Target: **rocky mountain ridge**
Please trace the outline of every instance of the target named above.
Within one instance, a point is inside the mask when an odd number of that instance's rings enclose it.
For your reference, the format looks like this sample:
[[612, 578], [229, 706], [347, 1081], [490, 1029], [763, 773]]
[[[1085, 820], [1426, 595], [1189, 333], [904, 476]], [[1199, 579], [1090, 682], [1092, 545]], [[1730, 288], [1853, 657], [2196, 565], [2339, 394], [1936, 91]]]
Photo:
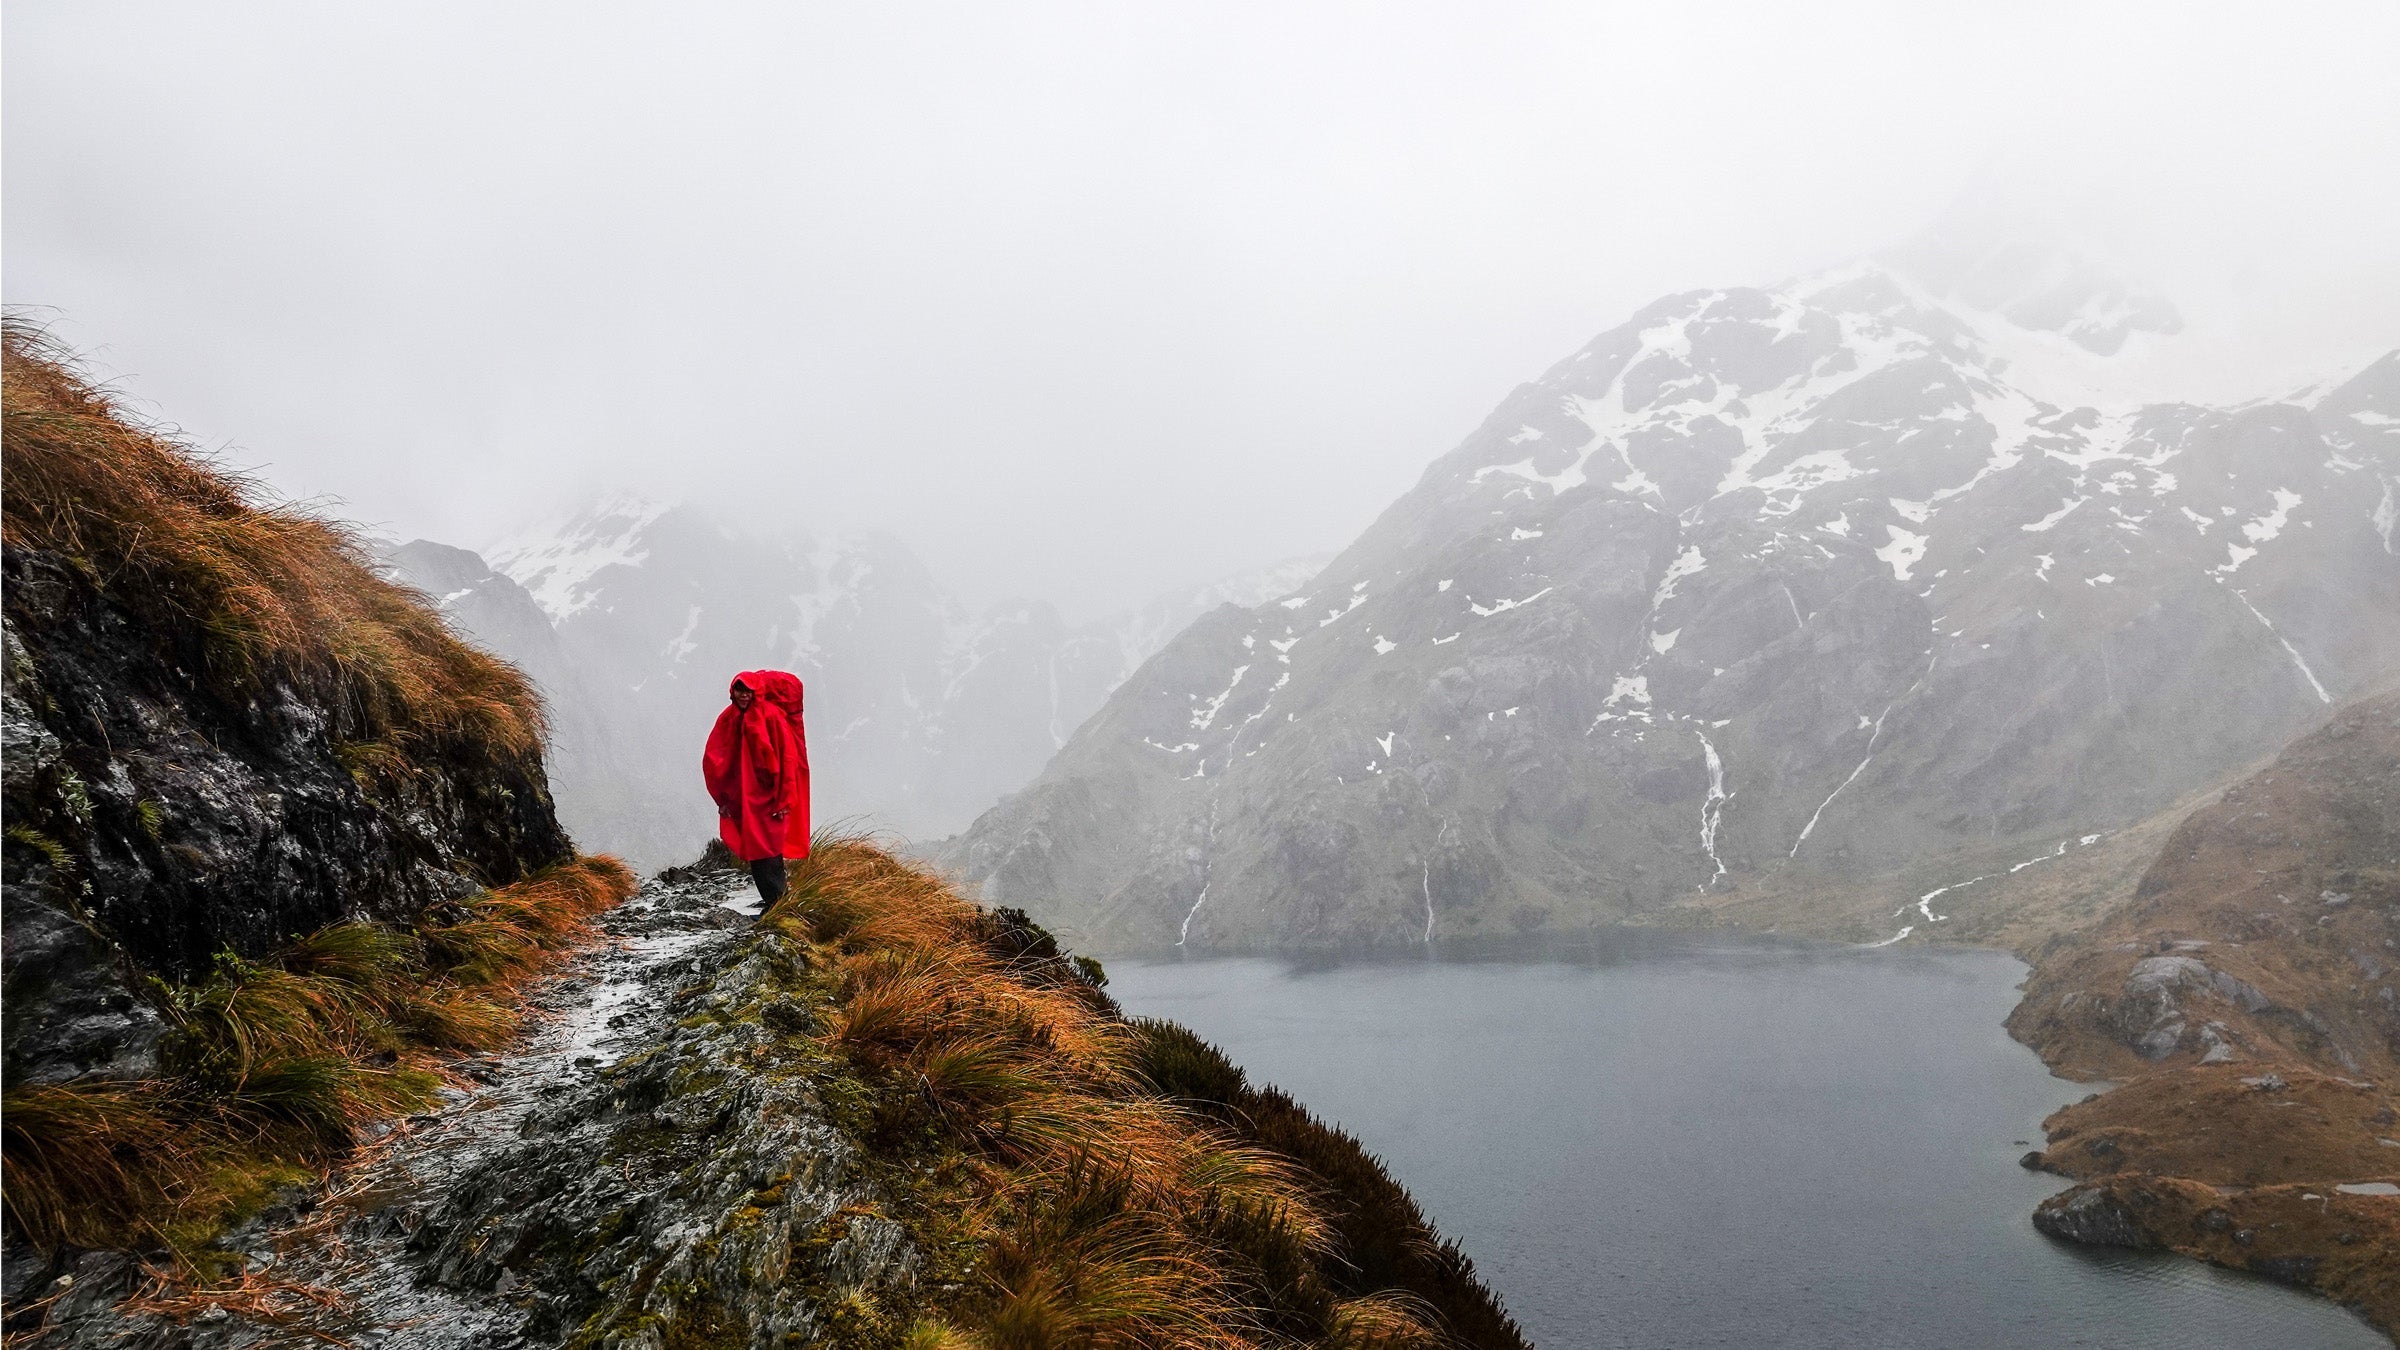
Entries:
[[1974, 883], [2024, 862], [2091, 846], [2273, 749], [2341, 700], [2400, 667], [2400, 353], [2286, 399], [2223, 407], [2094, 398], [2119, 366], [2172, 339], [2173, 310], [2074, 264], [1983, 256], [1927, 262], [1924, 249], [1776, 286], [1668, 296], [1521, 387], [1304, 590], [1271, 604], [1208, 614], [1119, 689], [1033, 785], [989, 813], [941, 855], [946, 866], [1101, 949], [1389, 946], [1632, 921], [1720, 922], [1760, 898], [1799, 895], [1804, 928], [1859, 940], [1922, 940], [1980, 901]]
[[530, 531], [482, 556], [422, 540], [385, 548], [396, 574], [427, 593], [457, 625], [532, 674], [558, 710], [555, 770], [562, 814], [574, 829], [616, 841], [635, 862], [659, 866], [686, 855], [712, 828], [705, 798], [658, 767], [692, 760], [736, 670], [787, 667], [807, 681], [819, 820], [850, 820], [928, 842], [959, 830], [1004, 794], [1028, 782], [1108, 692], [1192, 617], [1227, 600], [1249, 604], [1299, 586], [1322, 562], [1305, 558], [1159, 598], [1135, 612], [1072, 625], [1047, 601], [1008, 602], [975, 614], [946, 592], [901, 541], [884, 534], [815, 542], [799, 534], [737, 530], [697, 506], [606, 498], [561, 523]]

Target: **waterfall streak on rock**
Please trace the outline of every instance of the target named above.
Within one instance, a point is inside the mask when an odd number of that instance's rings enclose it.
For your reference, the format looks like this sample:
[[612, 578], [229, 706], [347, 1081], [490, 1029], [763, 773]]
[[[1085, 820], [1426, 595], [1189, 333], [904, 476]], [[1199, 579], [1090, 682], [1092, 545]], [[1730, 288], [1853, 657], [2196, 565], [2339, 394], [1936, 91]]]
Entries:
[[[1932, 914], [1929, 902], [1940, 895], [1965, 889], [2004, 875], [2012, 875], [2034, 865], [2061, 857], [2072, 847], [2087, 847], [2110, 832], [2102, 831], [2075, 839], [2063, 840], [2051, 851], [2014, 864], [1999, 872], [1988, 873], [1939, 887], [1920, 896], [1913, 904], [1928, 922], [1946, 921], [1949, 916]], [[1894, 918], [1905, 914], [1909, 906], [1905, 905], [1894, 911]]]
[[2297, 648], [2248, 599], [2242, 591], [2236, 589], [2232, 591], [2254, 618], [2276, 638], [2321, 702], [2329, 704], [2333, 702], [2329, 693], [2319, 681]]
[[1182, 920], [1176, 945], [1179, 949], [1186, 945], [1192, 921], [1205, 903], [1212, 878], [1208, 874], [1212, 866], [1218, 821], [1219, 799], [1217, 793], [1211, 793], [1209, 820], [1204, 837], [1202, 864], [1203, 872], [1203, 884], [1194, 902]]
[[1429, 859], [1421, 860], [1422, 883], [1425, 903], [1425, 925], [1423, 933], [1423, 940], [1429, 947], [1433, 939], [1435, 924], [1435, 913], [1430, 888], [1430, 866]]
[[1702, 883], [1702, 889], [1726, 876], [1728, 870], [1717, 850], [1717, 840], [1725, 804], [1732, 794], [1726, 790], [1723, 764], [1719, 753], [1703, 732], [1693, 728], [1702, 746], [1709, 777], [1709, 790], [1701, 808], [1701, 843], [1715, 870], [1709, 881]]
[[1818, 807], [1800, 833], [1788, 856], [1796, 858], [1800, 848], [1835, 798], [1861, 775], [1876, 753], [1883, 726], [1891, 711], [1922, 687], [1932, 672], [1935, 662], [1929, 661], [1927, 670], [1913, 686], [1884, 709], [1874, 722], [1867, 753], [1850, 773]]

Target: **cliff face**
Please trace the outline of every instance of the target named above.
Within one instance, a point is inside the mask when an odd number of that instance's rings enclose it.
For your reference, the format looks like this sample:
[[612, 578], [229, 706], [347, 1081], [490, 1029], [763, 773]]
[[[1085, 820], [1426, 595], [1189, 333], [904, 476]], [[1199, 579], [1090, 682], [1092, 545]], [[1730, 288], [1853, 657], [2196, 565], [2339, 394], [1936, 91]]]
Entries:
[[2319, 1289], [2364, 1311], [2388, 1332], [2400, 1325], [2400, 1025], [2400, 690], [2355, 702], [2177, 825], [2128, 902], [2095, 924], [2044, 943], [2008, 1028], [2064, 1074], [2124, 1082], [2047, 1120], [2047, 1147], [2026, 1162], [2080, 1181], [2042, 1206], [2035, 1223], [2055, 1236], [2110, 1245], [2165, 1248]]
[[342, 920], [410, 921], [425, 910], [572, 857], [545, 787], [539, 706], [516, 671], [455, 640], [414, 594], [380, 579], [339, 527], [255, 502], [243, 488], [125, 417], [22, 333], [11, 332], [6, 353], [5, 682], [6, 783], [5, 922], [8, 1086], [151, 1075], [163, 1019], [153, 975], [173, 985], [205, 976], [221, 951], [253, 958], [291, 938]]

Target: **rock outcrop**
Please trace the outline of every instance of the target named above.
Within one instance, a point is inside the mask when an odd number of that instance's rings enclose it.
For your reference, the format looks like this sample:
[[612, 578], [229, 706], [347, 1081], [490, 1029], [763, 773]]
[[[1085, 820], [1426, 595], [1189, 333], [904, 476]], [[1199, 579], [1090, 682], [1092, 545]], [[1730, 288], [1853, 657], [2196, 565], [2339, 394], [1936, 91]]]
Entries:
[[0, 731], [5, 733], [5, 853], [0, 855], [0, 968], [5, 974], [5, 1253], [5, 1332], [39, 1338], [81, 1271], [121, 1298], [158, 1268], [187, 1277], [244, 1259], [214, 1240], [286, 1184], [340, 1157], [375, 1119], [416, 1109], [437, 1093], [436, 1054], [505, 1038], [517, 1015], [501, 987], [632, 883], [613, 861], [578, 858], [554, 814], [545, 782], [541, 706], [518, 671], [459, 640], [413, 593], [384, 579], [345, 526], [265, 501], [176, 442], [128, 419], [28, 332], [5, 330], [5, 480], [0, 482]]
[[2191, 1064], [2296, 1065], [2385, 1082], [2400, 1080], [2400, 692], [2355, 702], [2180, 823], [2124, 907], [2097, 924], [2037, 946], [2026, 997], [2009, 1020], [2012, 1033], [2077, 1077], [2120, 1078]]
[[5, 599], [5, 933], [7, 1086], [150, 1074], [163, 1018], [153, 982], [196, 979], [223, 951], [247, 958], [341, 919], [408, 921], [426, 908], [573, 856], [548, 800], [537, 701], [512, 669], [458, 641], [404, 590], [381, 579], [336, 526], [251, 501], [240, 488], [124, 418], [23, 333], [12, 330], [7, 351], [6, 541], [0, 560]]
[[[431, 1202], [414, 1240], [427, 1282], [466, 1294], [509, 1294], [526, 1311], [519, 1333], [534, 1344], [566, 1343], [579, 1333], [640, 1343], [643, 1333], [721, 1325], [747, 1345], [815, 1344], [836, 1340], [836, 1325], [851, 1304], [909, 1307], [940, 1291], [917, 1288], [923, 1260], [903, 1225], [886, 1214], [905, 1178], [842, 1126], [811, 1070], [825, 1063], [803, 1036], [815, 1019], [806, 1004], [781, 1002], [800, 981], [797, 952], [769, 935], [714, 943], [695, 951], [691, 983], [669, 995], [618, 1063], [527, 1113], [516, 1140], [473, 1165]], [[643, 898], [654, 908], [674, 909], [673, 887], [656, 886]], [[702, 878], [697, 889], [723, 893], [724, 877]]]
[[2122, 1085], [2053, 1114], [2031, 1164], [2079, 1180], [2036, 1212], [2036, 1226], [2058, 1238], [2113, 1246], [2165, 1248], [2321, 1291], [2358, 1308], [2389, 1333], [2400, 1329], [2400, 1019], [2400, 691], [2358, 700], [2179, 823], [2127, 902], [2096, 923], [2043, 942], [2009, 1030], [2069, 1077], [2121, 1079]]

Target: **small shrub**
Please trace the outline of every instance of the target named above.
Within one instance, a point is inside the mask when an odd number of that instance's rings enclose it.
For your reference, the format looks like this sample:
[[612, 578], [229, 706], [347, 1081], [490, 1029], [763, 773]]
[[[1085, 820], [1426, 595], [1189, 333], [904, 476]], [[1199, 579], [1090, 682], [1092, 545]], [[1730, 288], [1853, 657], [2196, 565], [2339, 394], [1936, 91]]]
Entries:
[[551, 955], [569, 945], [584, 933], [591, 918], [631, 894], [637, 879], [621, 861], [605, 855], [589, 855], [537, 872], [514, 885], [483, 893], [451, 909], [444, 921], [422, 925], [417, 932], [434, 970], [460, 986], [488, 986], [512, 983], [546, 965]]
[[63, 844], [47, 835], [28, 826], [12, 824], [6, 828], [5, 836], [8, 841], [20, 844], [33, 850], [41, 856], [55, 874], [63, 878], [73, 876], [76, 870], [74, 857]]
[[[1320, 1121], [1281, 1090], [1254, 1087], [1223, 1052], [1181, 1025], [1145, 1018], [1136, 1023], [1140, 1038], [1136, 1071], [1143, 1082], [1214, 1121], [1239, 1139], [1287, 1158], [1315, 1180], [1343, 1259], [1326, 1267], [1328, 1283], [1347, 1300], [1405, 1297], [1396, 1308], [1427, 1310], [1420, 1319], [1442, 1328], [1455, 1345], [1514, 1349], [1525, 1345], [1524, 1333], [1477, 1280], [1471, 1261], [1455, 1244], [1439, 1239], [1412, 1197], [1352, 1135]], [[1349, 1344], [1379, 1322], [1366, 1317], [1363, 1304]], [[1251, 1240], [1244, 1249], [1263, 1253], [1265, 1244]]]
[[412, 992], [395, 1008], [393, 1018], [396, 1027], [411, 1041], [439, 1050], [480, 1051], [495, 1049], [508, 1043], [519, 1027], [519, 1014], [508, 1006], [470, 990], [438, 985]]

